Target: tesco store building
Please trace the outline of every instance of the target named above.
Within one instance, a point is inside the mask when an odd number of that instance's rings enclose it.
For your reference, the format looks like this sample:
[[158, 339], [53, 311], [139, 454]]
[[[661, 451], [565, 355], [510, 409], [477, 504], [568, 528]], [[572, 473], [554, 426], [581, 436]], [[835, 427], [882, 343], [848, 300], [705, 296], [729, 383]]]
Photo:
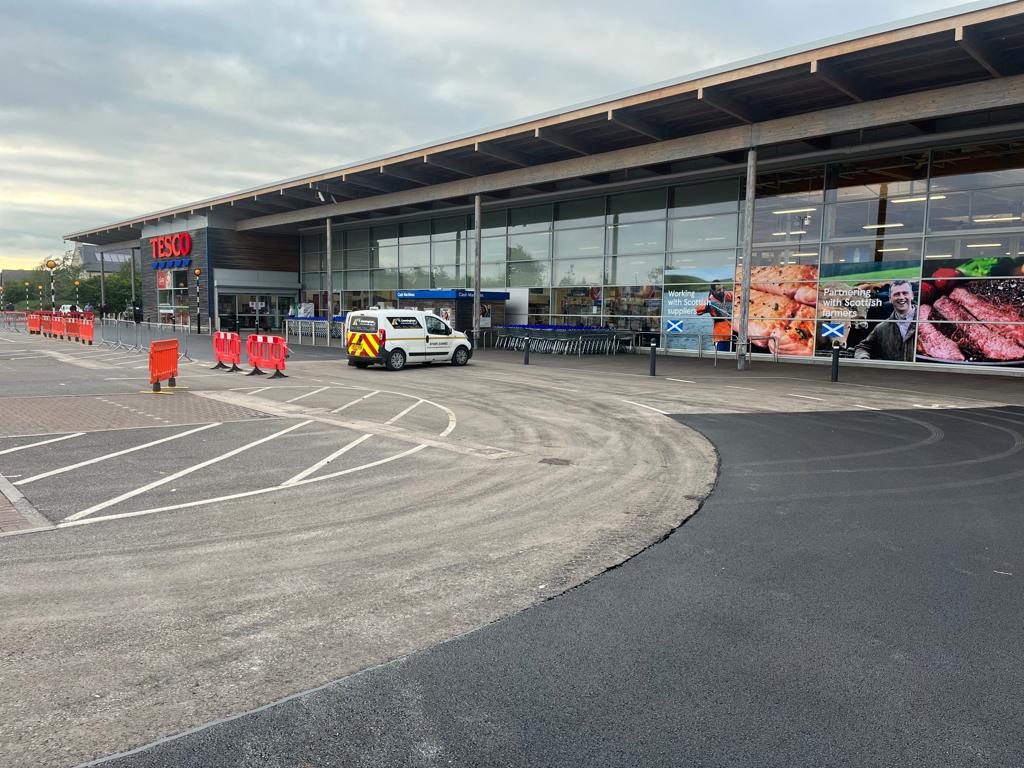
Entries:
[[404, 293], [472, 290], [479, 236], [482, 289], [507, 296], [504, 322], [630, 329], [657, 334], [663, 347], [682, 352], [747, 340], [755, 350], [777, 344], [781, 355], [804, 360], [831, 354], [833, 339], [845, 343], [845, 355], [883, 363], [1024, 371], [1024, 2], [976, 4], [771, 55], [405, 151], [188, 204], [66, 236], [110, 252], [139, 247], [143, 256], [143, 301], [146, 320], [188, 322], [198, 309], [218, 327], [276, 328], [301, 304], [323, 317], [373, 305], [400, 305]]

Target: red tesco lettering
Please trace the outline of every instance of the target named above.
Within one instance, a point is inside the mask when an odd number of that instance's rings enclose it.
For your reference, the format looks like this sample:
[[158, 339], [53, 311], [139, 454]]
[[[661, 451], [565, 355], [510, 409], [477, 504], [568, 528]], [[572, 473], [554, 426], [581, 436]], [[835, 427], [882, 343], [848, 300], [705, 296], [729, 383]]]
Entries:
[[182, 232], [171, 235], [155, 237], [151, 239], [153, 250], [153, 258], [156, 259], [185, 256], [191, 253], [192, 240], [189, 232]]

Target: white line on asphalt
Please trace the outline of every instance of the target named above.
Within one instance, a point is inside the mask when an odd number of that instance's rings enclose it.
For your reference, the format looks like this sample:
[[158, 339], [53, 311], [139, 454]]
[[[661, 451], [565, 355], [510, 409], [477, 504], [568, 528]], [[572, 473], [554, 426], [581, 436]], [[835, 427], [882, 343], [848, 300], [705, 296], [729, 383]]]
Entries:
[[33, 359], [38, 359], [43, 358], [48, 356], [44, 355], [29, 355], [31, 356], [27, 356], [13, 357], [8, 359], [11, 361], [17, 361]]
[[322, 460], [309, 467], [283, 483], [282, 486], [292, 485], [302, 480], [308, 476], [314, 473], [348, 451], [357, 446], [373, 435], [368, 433], [357, 438], [343, 447]]
[[663, 415], [668, 415], [670, 413], [651, 406], [636, 402], [627, 400], [622, 400], [622, 402], [628, 403], [633, 405], [653, 411]]
[[1, 336], [0, 335], [0, 340], [11, 343], [17, 343], [16, 341], [12, 339], [8, 339]]
[[304, 394], [299, 395], [284, 402], [288, 403], [292, 403], [310, 396], [324, 391], [330, 388], [327, 385]]
[[405, 415], [411, 411], [424, 401], [421, 399], [415, 402], [402, 411], [384, 423], [387, 425], [390, 425], [396, 422]]
[[[45, 472], [20, 481], [14, 485], [25, 485], [49, 477], [67, 472], [150, 447], [182, 438], [218, 425], [220, 422], [208, 424], [177, 434], [137, 446], [112, 453], [64, 467]], [[161, 418], [148, 414], [142, 414], [157, 419]]]
[[265, 391], [271, 387], [260, 387], [254, 389], [250, 392], [247, 394], [257, 394], [257, 393]]
[[425, 444], [421, 444], [396, 455], [355, 467], [328, 474], [301, 480], [291, 485], [286, 486], [282, 485], [248, 491], [230, 495], [127, 513], [123, 513], [74, 521], [66, 521], [59, 523], [56, 527], [61, 528], [94, 523], [117, 519], [129, 518], [191, 507], [208, 505], [277, 491], [281, 491], [346, 475], [385, 464], [418, 452], [429, 446]]
[[1007, 572], [1001, 571], [995, 570], [997, 571], [992, 571], [997, 574], [1002, 575], [1013, 576], [1012, 572]]
[[734, 385], [725, 385], [726, 388], [742, 389], [747, 390], [756, 391], [756, 388], [747, 387]]
[[167, 483], [239, 454], [249, 449], [279, 437], [303, 426], [310, 424], [313, 420], [308, 420], [299, 423], [260, 439], [234, 449], [226, 453], [182, 470], [106, 501], [95, 505], [65, 518], [63, 522], [70, 522], [84, 518], [96, 512], [156, 488]]
[[684, 383], [695, 384], [696, 382], [691, 380], [687, 380], [668, 377], [666, 377], [666, 380]]
[[344, 405], [332, 410], [331, 413], [338, 413], [357, 403], [370, 398], [379, 393], [379, 391], [371, 391], [371, 392]]
[[785, 393], [789, 396], [818, 401], [823, 402], [827, 401], [823, 398], [814, 397], [793, 393]]
[[854, 406], [855, 407], [863, 409], [876, 411], [880, 411], [882, 409], [855, 403]]
[[7, 449], [0, 451], [0, 455], [3, 455], [26, 449], [44, 445], [69, 439], [83, 435], [85, 432], [77, 432], [72, 434], [68, 434], [63, 436], [30, 444]]

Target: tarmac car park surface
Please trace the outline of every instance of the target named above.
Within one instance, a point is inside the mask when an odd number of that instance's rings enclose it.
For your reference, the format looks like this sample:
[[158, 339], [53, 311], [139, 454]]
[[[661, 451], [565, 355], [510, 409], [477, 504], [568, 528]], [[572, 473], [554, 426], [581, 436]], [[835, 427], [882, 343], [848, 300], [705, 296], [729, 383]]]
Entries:
[[[338, 679], [319, 691], [105, 762], [117, 766], [859, 764], [994, 765], [1021, 751], [1020, 592], [1022, 449], [1021, 379], [851, 369], [833, 386], [822, 368], [757, 364], [746, 374], [694, 360], [659, 360], [659, 378], [648, 378], [643, 357], [535, 359], [527, 369], [516, 355], [479, 351], [469, 366], [356, 371], [328, 352], [296, 353], [284, 381], [253, 380], [185, 363], [178, 381], [191, 389], [166, 396], [146, 395], [145, 358], [9, 334], [0, 338], [0, 465], [9, 493], [26, 501], [0, 521], [0, 614], [4, 626], [0, 721], [0, 765], [69, 765], [131, 749]], [[723, 455], [718, 486], [698, 516], [663, 541], [710, 493], [718, 461], [712, 442]]]

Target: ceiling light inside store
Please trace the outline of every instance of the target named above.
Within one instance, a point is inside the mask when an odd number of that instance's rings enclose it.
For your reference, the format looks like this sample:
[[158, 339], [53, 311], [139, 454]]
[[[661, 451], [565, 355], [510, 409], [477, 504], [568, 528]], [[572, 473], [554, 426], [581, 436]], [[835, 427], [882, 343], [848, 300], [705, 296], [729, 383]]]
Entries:
[[924, 258], [928, 259], [945, 259], [952, 258], [952, 254], [939, 254], [937, 255], [929, 255]]
[[964, 247], [969, 248], [979, 248], [998, 247], [1002, 247], [1002, 243], [976, 243], [972, 244], [968, 244]]
[[904, 252], [909, 251], [909, 247], [894, 247], [890, 248], [885, 248], [877, 249], [877, 253], [898, 252]]
[[886, 228], [895, 227], [902, 227], [905, 225], [902, 223], [889, 223], [887, 224], [882, 224], [864, 225], [862, 228], [866, 230], [870, 230]]
[[930, 196], [921, 196], [891, 199], [889, 202], [897, 204], [903, 203], [922, 202], [929, 200], [941, 200], [946, 199], [946, 195], [932, 195]]
[[1005, 215], [1003, 216], [979, 217], [973, 217], [973, 221], [976, 223], [999, 222], [1020, 220], [1021, 216]]
[[795, 253], [791, 254], [795, 257], [818, 256], [817, 252], [800, 252], [799, 253]]
[[782, 210], [778, 210], [771, 212], [776, 215], [780, 215], [802, 213], [815, 212], [817, 208], [813, 207], [806, 208], [788, 209]]
[[806, 230], [795, 230], [791, 232], [778, 232], [772, 233], [772, 236], [800, 235], [806, 234]]

